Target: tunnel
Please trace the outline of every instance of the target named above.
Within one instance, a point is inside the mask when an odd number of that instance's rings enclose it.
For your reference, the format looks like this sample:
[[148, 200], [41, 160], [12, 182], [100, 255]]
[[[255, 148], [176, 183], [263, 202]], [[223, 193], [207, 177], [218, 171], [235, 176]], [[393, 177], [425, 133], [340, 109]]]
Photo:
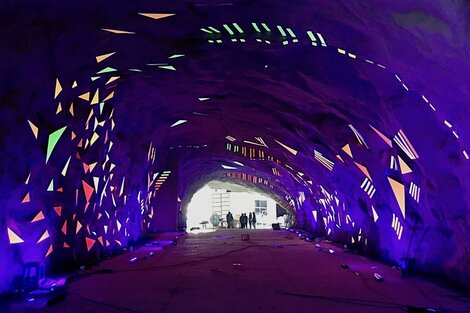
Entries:
[[211, 181], [236, 184], [269, 196], [293, 216], [292, 231], [323, 239], [391, 266], [412, 259], [417, 272], [455, 285], [462, 290], [470, 287], [470, 198], [469, 57], [470, 5], [465, 1], [328, 1], [203, 0], [181, 1], [39, 1], [19, 0], [0, 2], [1, 46], [0, 111], [1, 190], [0, 205], [0, 293], [11, 293], [27, 262], [40, 262], [50, 274], [70, 270], [128, 251], [149, 235], [165, 232], [186, 232], [186, 210], [195, 192]]

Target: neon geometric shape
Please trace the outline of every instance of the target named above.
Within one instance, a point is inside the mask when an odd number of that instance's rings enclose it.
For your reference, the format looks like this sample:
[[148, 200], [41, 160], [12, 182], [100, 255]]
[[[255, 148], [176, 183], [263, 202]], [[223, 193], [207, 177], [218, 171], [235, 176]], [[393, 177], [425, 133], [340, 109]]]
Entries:
[[375, 222], [377, 221], [379, 217], [374, 207], [372, 206], [371, 205], [373, 216], [374, 222]]
[[114, 76], [112, 77], [107, 81], [105, 85], [107, 85], [111, 83], [120, 78], [120, 76]]
[[131, 32], [122, 30], [110, 29], [106, 29], [102, 28], [101, 30], [112, 33], [117, 34], [135, 34], [135, 32]]
[[366, 167], [356, 162], [354, 162], [357, 167], [372, 181], [372, 179]]
[[116, 53], [117, 52], [113, 52], [111, 53], [104, 54], [102, 55], [96, 56], [96, 62], [99, 63], [103, 61]]
[[97, 89], [94, 95], [90, 104], [93, 105], [93, 104], [97, 104], [99, 101], [99, 89]]
[[45, 239], [49, 238], [49, 234], [47, 230], [46, 230], [37, 242], [38, 243], [39, 243], [45, 240]]
[[67, 127], [68, 126], [65, 126], [61, 128], [49, 135], [48, 142], [47, 152], [46, 159], [46, 163], [48, 162], [49, 158], [53, 151], [57, 143], [65, 131]]
[[58, 95], [59, 95], [62, 90], [61, 84], [60, 83], [58, 79], [56, 79], [55, 91], [54, 95], [54, 99], [56, 99]]
[[163, 69], [169, 70], [176, 71], [176, 68], [174, 66], [170, 65], [161, 65], [163, 66], [158, 66], [158, 68]]
[[93, 187], [88, 184], [84, 181], [82, 180], [83, 189], [85, 194], [86, 201], [89, 202], [92, 195], [94, 191]]
[[74, 105], [72, 102], [69, 109], [70, 114], [73, 116], [74, 116]]
[[39, 221], [45, 219], [44, 215], [42, 211], [38, 211], [40, 212], [35, 216], [31, 222], [31, 223]]
[[28, 120], [29, 125], [36, 139], [38, 138], [38, 127], [32, 123], [32, 122]]
[[56, 212], [58, 216], [61, 216], [62, 208], [62, 206], [54, 206], [53, 208], [55, 212]]
[[391, 147], [392, 147], [392, 141], [386, 136], [381, 132], [375, 128], [373, 126], [369, 125], [380, 138]]
[[340, 161], [344, 163], [344, 161], [340, 155], [339, 154], [335, 156], [340, 160]]
[[98, 190], [99, 184], [99, 177], [93, 177], [94, 184], [95, 188], [95, 190]]
[[110, 67], [107, 67], [103, 69], [96, 73], [99, 74], [103, 74], [111, 72], [114, 72], [118, 71], [114, 68]]
[[388, 178], [388, 179], [394, 193], [395, 197], [397, 201], [403, 217], [404, 219], [406, 218], [405, 213], [405, 190], [404, 185], [393, 179], [389, 177]]
[[66, 219], [61, 229], [61, 230], [65, 236], [66, 234], [67, 236], [67, 221]]
[[52, 179], [47, 189], [47, 191], [54, 191], [54, 182]]
[[77, 82], [75, 80], [72, 85], [72, 89], [78, 86]]
[[46, 258], [53, 252], [53, 248], [51, 244], [50, 247], [49, 247], [47, 252], [45, 256]]
[[407, 174], [412, 172], [411, 168], [410, 168], [400, 156], [398, 156], [400, 167], [401, 173], [403, 174]]
[[7, 231], [9, 239], [9, 243], [12, 244], [16, 244], [25, 242], [20, 238], [20, 237], [9, 228], [7, 226]]
[[25, 182], [26, 186], [27, 185], [29, 184], [30, 176], [31, 178], [31, 174], [30, 172]]
[[71, 140], [74, 140], [76, 137], [76, 133], [75, 135], [74, 131], [71, 131]]
[[65, 241], [63, 244], [63, 248], [70, 248], [70, 247]]
[[82, 227], [82, 224], [78, 221], [77, 220], [76, 230], [76, 234], [79, 232]]
[[70, 156], [67, 161], [61, 173], [63, 177], [64, 176], [65, 177], [66, 176], [69, 165], [71, 158], [71, 156]]
[[352, 158], [353, 158], [352, 152], [350, 147], [349, 144], [345, 144], [347, 145], [343, 146], [342, 150]]
[[90, 146], [92, 146], [96, 141], [97, 140], [98, 140], [100, 136], [95, 132], [95, 134], [94, 132], [91, 139]]
[[79, 98], [85, 100], [85, 101], [89, 101], [90, 97], [90, 92], [87, 92], [79, 96]]
[[178, 120], [178, 121], [174, 123], [169, 127], [174, 127], [182, 124], [187, 122], [187, 120]]
[[89, 172], [91, 173], [98, 163], [96, 162], [95, 162], [89, 165]]
[[29, 203], [30, 201], [30, 195], [28, 192], [24, 197], [22, 201], [22, 203]]
[[113, 98], [114, 94], [114, 91], [112, 91], [104, 100], [103, 98], [103, 102], [105, 102]]
[[90, 238], [86, 237], [86, 239], [87, 251], [91, 251], [90, 250], [93, 246], [95, 244], [95, 240], [94, 240]]
[[276, 142], [288, 151], [294, 155], [295, 155], [299, 152], [296, 150], [295, 150], [292, 148], [276, 140], [275, 140]]
[[175, 14], [171, 14], [157, 13], [138, 13], [139, 15], [154, 19], [156, 19], [156, 20], [172, 16], [176, 15]]
[[56, 114], [60, 113], [62, 111], [62, 107], [61, 102], [59, 102], [57, 107]]

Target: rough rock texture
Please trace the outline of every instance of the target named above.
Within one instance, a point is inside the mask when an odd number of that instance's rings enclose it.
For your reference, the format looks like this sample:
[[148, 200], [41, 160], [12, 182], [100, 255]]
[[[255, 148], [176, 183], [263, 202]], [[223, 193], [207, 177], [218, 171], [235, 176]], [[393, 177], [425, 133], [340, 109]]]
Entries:
[[[52, 266], [98, 257], [102, 252], [121, 248], [151, 230], [159, 214], [165, 214], [165, 204], [155, 202], [168, 174], [178, 176], [179, 224], [184, 226], [184, 213], [193, 193], [212, 179], [234, 181], [273, 195], [282, 204], [295, 212], [298, 224], [396, 263], [401, 257], [416, 257], [419, 268], [470, 285], [469, 202], [469, 105], [469, 7], [466, 1], [295, 1], [187, 1], [170, 2], [106, 1], [11, 1], [0, 3], [0, 73], [0, 151], [4, 161], [0, 165], [2, 196], [0, 200], [0, 273], [5, 291], [25, 261], [43, 261]], [[167, 13], [175, 15], [155, 19], [138, 13]], [[103, 60], [94, 57], [116, 52]], [[170, 128], [179, 119], [187, 122]]]

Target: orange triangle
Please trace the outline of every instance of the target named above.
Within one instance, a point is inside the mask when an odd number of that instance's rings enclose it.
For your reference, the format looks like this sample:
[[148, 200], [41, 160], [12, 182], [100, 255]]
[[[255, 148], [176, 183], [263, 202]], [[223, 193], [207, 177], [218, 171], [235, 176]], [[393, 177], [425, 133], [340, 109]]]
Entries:
[[393, 191], [404, 219], [406, 218], [405, 215], [405, 192], [404, 185], [393, 179], [389, 177], [388, 178], [388, 179]]
[[407, 174], [412, 172], [411, 168], [410, 168], [400, 156], [398, 156], [400, 167], [401, 173], [403, 174]]
[[76, 137], [75, 133], [72, 131], [71, 134], [71, 140], [74, 140]]
[[56, 79], [55, 91], [54, 95], [54, 99], [56, 99], [58, 95], [59, 95], [62, 90], [61, 84], [60, 83], [58, 79]]
[[29, 203], [30, 201], [30, 195], [28, 192], [23, 199], [22, 202], [23, 203]]
[[157, 13], [137, 13], [140, 15], [154, 19], [160, 19], [172, 16], [176, 15], [175, 14]]
[[359, 169], [372, 181], [372, 179], [366, 167], [356, 162], [354, 162]]
[[90, 96], [90, 92], [86, 92], [88, 93], [85, 93], [79, 96], [79, 98], [85, 100], [85, 101], [89, 101]]
[[57, 107], [56, 114], [60, 113], [62, 111], [62, 107], [61, 102], [59, 102]]
[[344, 163], [344, 161], [340, 155], [339, 154], [335, 156], [337, 157], [337, 158]]
[[7, 226], [7, 231], [9, 239], [9, 243], [11, 244], [15, 244], [22, 243], [25, 241], [22, 239], [14, 232], [9, 228]]
[[93, 246], [95, 244], [95, 240], [94, 240], [90, 238], [86, 237], [86, 239], [87, 251], [91, 251], [90, 250]]
[[345, 144], [347, 145], [343, 146], [342, 150], [346, 153], [352, 158], [353, 158], [352, 152], [350, 147], [349, 144]]
[[97, 89], [94, 95], [90, 104], [97, 104], [99, 101], [99, 89]]
[[49, 238], [49, 234], [47, 230], [46, 230], [37, 242], [38, 243], [39, 243], [45, 240], [45, 239]]
[[104, 54], [102, 55], [96, 56], [96, 62], [99, 63], [103, 61], [111, 56], [115, 54], [115, 52], [110, 53]]
[[34, 218], [31, 222], [31, 223], [39, 221], [45, 219], [44, 215], [42, 211], [40, 211]]

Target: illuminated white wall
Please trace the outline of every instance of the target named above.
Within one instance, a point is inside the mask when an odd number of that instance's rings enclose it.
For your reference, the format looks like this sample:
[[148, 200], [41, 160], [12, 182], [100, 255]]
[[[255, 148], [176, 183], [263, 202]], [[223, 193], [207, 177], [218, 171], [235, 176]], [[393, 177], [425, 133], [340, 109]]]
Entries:
[[[257, 215], [257, 228], [271, 228], [271, 224], [277, 222], [276, 217], [276, 202], [272, 199], [258, 193], [244, 192], [234, 192], [230, 192], [230, 210], [234, 218], [236, 224], [242, 212], [248, 214], [255, 211], [255, 200], [263, 200], [267, 201], [267, 215], [265, 216]], [[212, 194], [216, 192], [216, 190], [209, 187], [205, 186], [193, 195], [192, 199], [188, 206], [187, 213], [187, 228], [196, 227], [201, 227], [201, 221], [210, 221], [210, 217], [213, 213], [212, 202]], [[213, 226], [209, 223], [206, 227], [210, 228]], [[217, 192], [226, 191], [218, 189]]]

